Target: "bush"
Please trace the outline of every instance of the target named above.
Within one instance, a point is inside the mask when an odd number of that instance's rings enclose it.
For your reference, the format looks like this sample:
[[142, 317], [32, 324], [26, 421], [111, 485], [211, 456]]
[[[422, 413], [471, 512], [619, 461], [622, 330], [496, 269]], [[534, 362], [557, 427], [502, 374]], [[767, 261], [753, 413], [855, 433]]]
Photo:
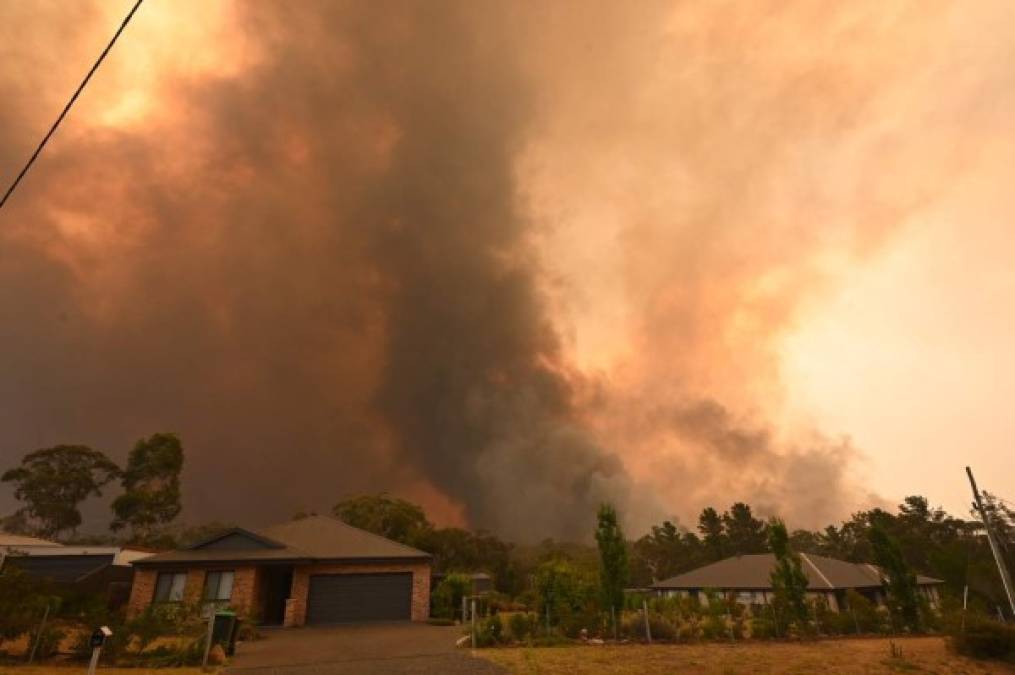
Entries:
[[[649, 612], [649, 626], [651, 634], [653, 640], [669, 641], [676, 640], [678, 633], [677, 627], [663, 616], [657, 613]], [[642, 623], [642, 627], [644, 627], [644, 617], [638, 616]]]
[[721, 640], [730, 638], [729, 629], [725, 617], [720, 615], [711, 615], [704, 619], [700, 625], [703, 638], [709, 640]]
[[455, 618], [460, 616], [461, 610], [462, 598], [471, 592], [472, 580], [469, 575], [461, 573], [448, 573], [434, 591], [432, 601], [434, 616], [440, 618]]
[[870, 600], [851, 588], [846, 594], [847, 608], [843, 610], [851, 614], [851, 618], [855, 618], [854, 632], [857, 625], [861, 633], [880, 633], [887, 632], [887, 615], [879, 610]]
[[503, 625], [499, 615], [495, 614], [485, 619], [478, 624], [476, 628], [476, 647], [488, 647], [503, 643], [504, 639]]
[[858, 634], [858, 627], [851, 614], [847, 609], [843, 608], [838, 612], [830, 612], [822, 626], [830, 635], [851, 635]]
[[760, 614], [751, 618], [749, 627], [750, 631], [750, 637], [753, 639], [772, 639], [778, 637], [775, 624], [771, 617]]
[[958, 654], [980, 659], [996, 659], [1015, 662], [1015, 627], [1004, 624], [979, 614], [971, 613], [965, 617], [964, 627], [960, 617], [952, 618], [949, 622], [950, 645]]
[[513, 640], [518, 641], [523, 641], [531, 637], [535, 631], [537, 620], [535, 615], [525, 612], [519, 612], [510, 615], [508, 625], [510, 635]]
[[40, 635], [36, 630], [29, 637], [28, 649], [31, 650], [37, 639], [39, 641], [35, 651], [35, 658], [40, 661], [47, 659], [57, 654], [59, 649], [60, 644], [67, 636], [67, 632], [51, 624], [45, 626]]

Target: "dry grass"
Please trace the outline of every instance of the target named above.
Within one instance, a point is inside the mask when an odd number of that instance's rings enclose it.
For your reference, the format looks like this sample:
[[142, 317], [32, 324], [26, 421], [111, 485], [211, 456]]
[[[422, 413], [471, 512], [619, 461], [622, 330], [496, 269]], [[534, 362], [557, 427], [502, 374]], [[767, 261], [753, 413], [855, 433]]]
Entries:
[[866, 675], [876, 673], [931, 673], [943, 675], [1015, 674], [1015, 668], [1000, 663], [973, 661], [948, 652], [943, 637], [895, 639], [903, 656], [892, 658], [889, 639], [856, 639], [830, 640], [801, 643], [772, 643], [752, 642], [725, 644], [581, 646], [542, 648], [503, 648], [480, 650], [477, 654], [520, 675], [578, 675], [607, 673], [626, 675], [652, 675], [665, 673], [738, 675], [752, 673], [843, 675]]

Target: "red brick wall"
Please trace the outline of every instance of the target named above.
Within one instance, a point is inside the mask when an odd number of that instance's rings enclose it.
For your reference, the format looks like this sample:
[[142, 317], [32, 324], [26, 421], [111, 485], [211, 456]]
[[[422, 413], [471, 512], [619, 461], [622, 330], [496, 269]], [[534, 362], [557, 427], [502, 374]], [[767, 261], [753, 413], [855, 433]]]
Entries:
[[259, 616], [261, 609], [258, 601], [259, 597], [260, 574], [258, 569], [254, 567], [247, 567], [234, 569], [234, 579], [230, 605], [240, 616], [260, 618]]
[[[309, 577], [313, 574], [366, 573], [385, 572], [409, 572], [413, 573], [411, 615], [412, 621], [425, 621], [429, 616], [430, 576], [431, 572], [430, 565], [426, 563], [359, 565], [303, 565], [294, 567], [293, 583], [290, 595], [292, 601], [288, 603], [285, 625], [301, 625], [305, 624]], [[230, 604], [240, 615], [259, 619], [264, 597], [263, 573], [259, 567], [193, 568], [187, 571], [187, 578], [184, 590], [184, 600], [189, 603], [199, 602], [202, 598], [206, 573], [212, 569], [232, 569], [235, 574]], [[153, 601], [158, 569], [136, 568], [128, 608], [128, 617], [134, 617], [145, 609]]]
[[[261, 575], [256, 567], [223, 567], [214, 569], [233, 570], [235, 574], [230, 605], [242, 616], [248, 616], [259, 613], [260, 606], [259, 601], [261, 593]], [[128, 619], [136, 616], [152, 603], [159, 570], [146, 568], [135, 568], [130, 598], [127, 609]], [[187, 577], [184, 589], [184, 602], [192, 604], [202, 601], [206, 573], [214, 568], [192, 568], [187, 571]]]
[[302, 565], [294, 568], [290, 608], [291, 616], [287, 616], [286, 625], [303, 625], [306, 620], [307, 602], [310, 575], [318, 574], [338, 574], [400, 572], [411, 572], [413, 576], [412, 586], [411, 619], [415, 621], [425, 621], [429, 616], [429, 603], [431, 567], [426, 563], [406, 564], [374, 564]]
[[153, 600], [157, 577], [157, 571], [152, 569], [135, 568], [133, 577], [130, 597], [127, 606], [127, 618], [133, 618], [142, 612]]

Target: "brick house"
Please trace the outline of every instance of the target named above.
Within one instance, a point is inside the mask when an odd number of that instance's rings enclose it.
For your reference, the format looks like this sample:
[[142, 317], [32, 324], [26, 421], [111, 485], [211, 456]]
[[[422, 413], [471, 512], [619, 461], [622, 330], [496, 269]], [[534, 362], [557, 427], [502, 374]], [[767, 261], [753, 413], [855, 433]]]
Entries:
[[325, 516], [312, 516], [255, 531], [235, 527], [185, 549], [158, 554], [134, 563], [135, 571], [127, 615], [135, 616], [154, 602], [201, 602], [232, 607], [239, 614], [265, 625], [298, 625], [373, 621], [426, 620], [429, 615], [431, 555]]

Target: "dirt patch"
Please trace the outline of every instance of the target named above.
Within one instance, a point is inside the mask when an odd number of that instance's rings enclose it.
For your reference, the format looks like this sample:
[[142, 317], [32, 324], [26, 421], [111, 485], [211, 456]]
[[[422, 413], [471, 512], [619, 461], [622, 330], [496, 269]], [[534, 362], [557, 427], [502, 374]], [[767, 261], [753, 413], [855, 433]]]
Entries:
[[819, 673], [823, 675], [868, 675], [872, 673], [930, 673], [944, 675], [990, 675], [1015, 673], [1015, 667], [999, 663], [974, 661], [955, 655], [948, 650], [943, 637], [894, 639], [902, 655], [893, 658], [889, 639], [857, 639], [827, 640], [802, 643], [750, 643], [722, 644], [581, 646], [544, 648], [504, 648], [481, 650], [478, 655], [521, 675], [578, 675], [606, 673], [624, 675], [651, 675], [667, 673], [700, 674], [782, 673], [800, 675]]

